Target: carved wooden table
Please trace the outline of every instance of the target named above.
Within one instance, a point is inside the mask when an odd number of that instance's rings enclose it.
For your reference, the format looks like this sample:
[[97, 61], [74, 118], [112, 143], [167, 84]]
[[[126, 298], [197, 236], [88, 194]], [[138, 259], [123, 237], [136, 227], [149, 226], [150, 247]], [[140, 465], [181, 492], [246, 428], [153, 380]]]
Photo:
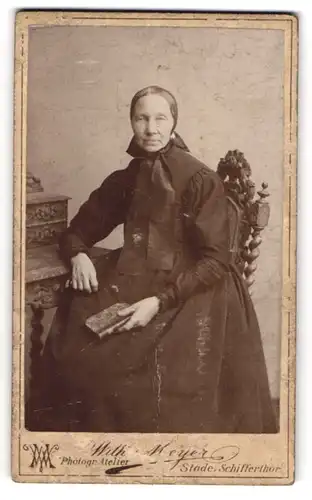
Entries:
[[[30, 322], [31, 328], [26, 330], [25, 353], [30, 364], [29, 368], [25, 374], [25, 386], [27, 399], [30, 408], [32, 397], [36, 392], [37, 384], [41, 376], [41, 356], [43, 345], [43, 339], [44, 329], [43, 322], [45, 310], [57, 307], [66, 281], [69, 277], [70, 271], [64, 264], [60, 258], [57, 244], [60, 234], [66, 229], [68, 221], [68, 203], [69, 197], [61, 195], [50, 195], [44, 192], [39, 178], [28, 172], [27, 177], [26, 233], [26, 272], [25, 309]], [[91, 259], [96, 263], [101, 257], [109, 254], [109, 250], [95, 246], [91, 252]]]
[[43, 345], [42, 337], [44, 330], [42, 322], [45, 309], [53, 308], [57, 306], [60, 292], [63, 286], [64, 281], [68, 275], [69, 271], [62, 262], [58, 255], [57, 244], [47, 246], [32, 248], [27, 251], [26, 266], [26, 291], [25, 296], [26, 302], [26, 306], [30, 307], [32, 316], [31, 315], [30, 351], [29, 389], [30, 393], [34, 390], [36, 382], [40, 376], [38, 372], [38, 368], [40, 364], [40, 358]]
[[63, 285], [63, 282], [69, 271], [62, 262], [58, 254], [57, 243], [59, 236], [67, 227], [68, 215], [68, 203], [69, 197], [65, 196], [45, 193], [39, 179], [28, 171], [27, 176], [26, 232], [26, 282], [25, 305], [26, 311], [31, 313], [31, 332], [26, 331], [27, 338], [24, 345], [29, 346], [29, 352], [24, 353], [30, 357], [30, 367], [25, 376], [27, 393], [31, 394], [35, 383], [39, 376], [37, 372], [42, 348], [42, 335], [44, 329], [42, 323], [45, 309], [57, 306], [59, 293]]

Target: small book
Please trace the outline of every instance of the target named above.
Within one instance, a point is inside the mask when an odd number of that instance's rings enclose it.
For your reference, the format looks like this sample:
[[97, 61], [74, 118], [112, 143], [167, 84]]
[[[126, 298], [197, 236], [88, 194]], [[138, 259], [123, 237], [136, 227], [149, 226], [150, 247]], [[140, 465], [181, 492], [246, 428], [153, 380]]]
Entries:
[[131, 314], [125, 317], [120, 317], [118, 314], [119, 311], [130, 306], [126, 303], [117, 303], [91, 316], [86, 320], [85, 325], [92, 331], [100, 338], [110, 335], [116, 332], [118, 328], [127, 322]]

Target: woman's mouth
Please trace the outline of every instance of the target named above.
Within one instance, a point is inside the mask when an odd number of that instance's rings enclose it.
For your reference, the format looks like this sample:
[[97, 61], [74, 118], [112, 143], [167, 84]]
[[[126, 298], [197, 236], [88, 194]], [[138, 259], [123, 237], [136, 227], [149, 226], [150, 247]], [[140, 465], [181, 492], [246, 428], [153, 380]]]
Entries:
[[155, 144], [161, 141], [158, 139], [145, 139], [144, 142], [148, 144]]

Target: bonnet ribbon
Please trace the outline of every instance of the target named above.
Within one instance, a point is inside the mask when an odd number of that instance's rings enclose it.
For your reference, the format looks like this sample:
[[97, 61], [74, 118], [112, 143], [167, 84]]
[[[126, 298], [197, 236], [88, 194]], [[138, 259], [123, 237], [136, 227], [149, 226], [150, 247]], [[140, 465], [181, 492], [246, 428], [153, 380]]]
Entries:
[[145, 269], [170, 271], [173, 269], [176, 247], [176, 225], [177, 213], [176, 194], [171, 182], [170, 165], [170, 155], [166, 155], [174, 145], [188, 151], [187, 147], [182, 139], [177, 134], [169, 142], [167, 146], [156, 153], [149, 154], [140, 148], [132, 138], [127, 152], [140, 160], [140, 167], [129, 213], [125, 228], [125, 241], [117, 266], [120, 271], [129, 274], [141, 274]]

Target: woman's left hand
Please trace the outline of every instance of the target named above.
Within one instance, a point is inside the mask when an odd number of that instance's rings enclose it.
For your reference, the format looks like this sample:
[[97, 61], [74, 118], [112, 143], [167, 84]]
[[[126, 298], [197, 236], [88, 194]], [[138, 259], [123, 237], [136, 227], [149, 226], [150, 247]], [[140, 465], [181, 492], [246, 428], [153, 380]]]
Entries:
[[154, 317], [158, 313], [160, 306], [160, 301], [156, 296], [152, 296], [135, 303], [127, 308], [121, 310], [118, 314], [121, 318], [131, 315], [128, 321], [119, 328], [118, 327], [118, 331], [128, 331], [135, 328], [141, 328], [146, 326]]

